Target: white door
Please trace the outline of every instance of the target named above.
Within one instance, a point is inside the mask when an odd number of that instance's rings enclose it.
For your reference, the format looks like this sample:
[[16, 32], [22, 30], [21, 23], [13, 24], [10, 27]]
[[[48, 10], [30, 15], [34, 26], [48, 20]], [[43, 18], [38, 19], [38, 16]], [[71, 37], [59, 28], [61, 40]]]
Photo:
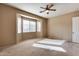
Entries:
[[72, 20], [72, 42], [74, 42], [79, 43], [79, 17], [73, 17]]

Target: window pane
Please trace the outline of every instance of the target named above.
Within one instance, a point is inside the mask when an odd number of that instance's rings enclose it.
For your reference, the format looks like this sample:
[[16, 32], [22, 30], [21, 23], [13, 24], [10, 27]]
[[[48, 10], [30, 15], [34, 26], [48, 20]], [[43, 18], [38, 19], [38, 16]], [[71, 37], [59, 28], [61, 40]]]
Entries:
[[36, 32], [36, 22], [34, 21], [30, 21], [30, 32]]
[[29, 21], [27, 20], [23, 20], [23, 32], [29, 32]]
[[37, 32], [41, 32], [41, 23], [39, 22], [37, 22]]
[[18, 17], [17, 22], [17, 33], [21, 33], [21, 17]]

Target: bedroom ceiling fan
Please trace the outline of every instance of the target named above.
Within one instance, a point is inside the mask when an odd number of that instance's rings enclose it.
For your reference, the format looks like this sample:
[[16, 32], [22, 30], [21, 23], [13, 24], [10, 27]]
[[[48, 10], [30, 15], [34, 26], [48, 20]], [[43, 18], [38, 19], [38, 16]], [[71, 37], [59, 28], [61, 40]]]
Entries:
[[48, 15], [49, 13], [49, 11], [56, 11], [56, 9], [51, 9], [51, 7], [55, 6], [53, 4], [50, 4], [46, 5], [46, 7], [39, 7], [45, 10], [39, 12], [41, 13], [46, 12]]

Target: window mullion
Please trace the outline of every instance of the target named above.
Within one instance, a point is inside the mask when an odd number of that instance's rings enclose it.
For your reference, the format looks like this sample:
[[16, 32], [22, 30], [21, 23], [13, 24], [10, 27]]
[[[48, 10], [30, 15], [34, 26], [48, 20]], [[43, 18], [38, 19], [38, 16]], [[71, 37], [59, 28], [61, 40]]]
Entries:
[[30, 19], [29, 21], [29, 33], [30, 31]]

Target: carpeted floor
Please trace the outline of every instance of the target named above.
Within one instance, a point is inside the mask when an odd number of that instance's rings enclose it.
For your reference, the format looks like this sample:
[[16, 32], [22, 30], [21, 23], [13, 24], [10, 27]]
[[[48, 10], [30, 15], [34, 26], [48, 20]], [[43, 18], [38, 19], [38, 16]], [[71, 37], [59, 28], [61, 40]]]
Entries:
[[[34, 47], [33, 44], [37, 43], [40, 39], [29, 39], [31, 40], [27, 40], [18, 44], [7, 48], [2, 50], [1, 52], [0, 50], [0, 55], [3, 56], [68, 56], [79, 55], [79, 44], [72, 43], [70, 42], [66, 42], [61, 46], [57, 45], [59, 46], [56, 45], [55, 47], [60, 47], [64, 49], [65, 50], [67, 51], [65, 52], [54, 50], [45, 49], [45, 48]], [[54, 47], [53, 45], [52, 47]]]

